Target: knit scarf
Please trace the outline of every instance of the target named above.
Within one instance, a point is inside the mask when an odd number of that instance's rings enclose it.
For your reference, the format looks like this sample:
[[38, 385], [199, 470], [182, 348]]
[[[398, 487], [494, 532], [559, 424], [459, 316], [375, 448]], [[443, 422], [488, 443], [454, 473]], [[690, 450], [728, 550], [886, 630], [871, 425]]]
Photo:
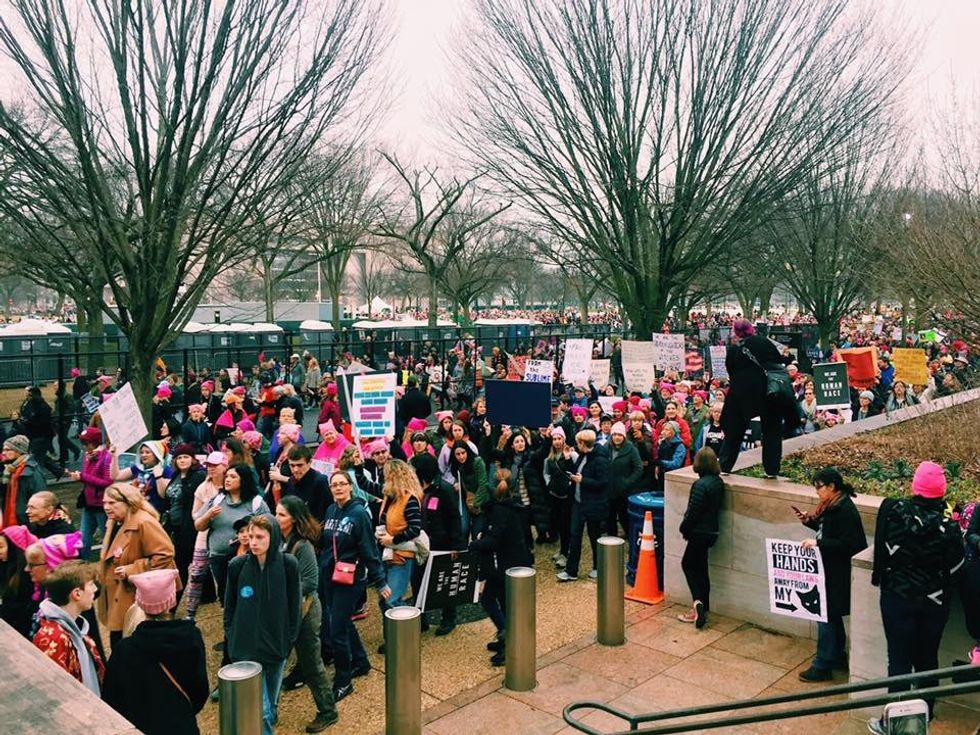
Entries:
[[3, 484], [7, 489], [4, 506], [2, 510], [2, 527], [18, 525], [17, 510], [18, 481], [26, 466], [28, 455], [21, 455], [12, 462], [5, 464], [3, 472]]
[[814, 520], [818, 519], [828, 510], [835, 507], [841, 503], [846, 496], [845, 493], [837, 492], [833, 497], [826, 501], [821, 501], [810, 518]]

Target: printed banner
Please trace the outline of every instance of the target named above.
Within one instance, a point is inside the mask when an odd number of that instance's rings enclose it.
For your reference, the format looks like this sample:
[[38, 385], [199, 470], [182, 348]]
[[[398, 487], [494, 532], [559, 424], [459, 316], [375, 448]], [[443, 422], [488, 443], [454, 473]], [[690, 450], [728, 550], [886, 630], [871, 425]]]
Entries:
[[653, 333], [652, 338], [654, 357], [654, 363], [657, 369], [664, 371], [673, 370], [683, 374], [685, 368], [685, 343], [683, 334], [667, 334]]
[[610, 371], [611, 359], [592, 359], [590, 367], [590, 381], [599, 391], [610, 383]]
[[[478, 596], [477, 582], [478, 572], [478, 559], [468, 551], [453, 552], [447, 551], [432, 551], [427, 560], [415, 606], [424, 612], [477, 602]], [[438, 496], [431, 496], [428, 502], [437, 506], [439, 502]], [[435, 510], [435, 506], [428, 509]]]
[[98, 411], [110, 442], [121, 452], [125, 452], [148, 435], [148, 431], [130, 383], [126, 383], [120, 390], [113, 394], [100, 406]]
[[622, 366], [625, 384], [624, 393], [628, 391], [640, 391], [646, 393], [650, 391], [655, 378], [654, 349], [653, 343], [627, 340], [622, 341]]
[[429, 366], [426, 370], [429, 376], [429, 385], [440, 386], [443, 382], [444, 371], [442, 365], [436, 365], [434, 366]]
[[395, 410], [396, 396], [395, 392], [397, 377], [394, 373], [378, 373], [353, 376], [352, 403], [352, 422], [354, 435], [358, 438], [384, 437], [395, 435]]
[[918, 348], [893, 348], [891, 355], [892, 363], [895, 369], [894, 378], [902, 381], [909, 385], [927, 385], [930, 378], [925, 351]]
[[713, 345], [709, 347], [711, 370], [711, 374], [713, 378], [724, 379], [728, 379], [727, 369], [725, 363], [727, 348], [725, 345]]
[[531, 359], [527, 361], [524, 374], [524, 381], [533, 382], [551, 383], [554, 373], [554, 363], [549, 360]]
[[842, 362], [828, 363], [813, 365], [814, 389], [817, 408], [850, 408], [850, 400], [847, 364]]
[[814, 622], [827, 622], [827, 602], [824, 571], [820, 551], [815, 548], [803, 548], [799, 542], [787, 540], [766, 538], [765, 542], [768, 571], [770, 607], [772, 613]]
[[593, 343], [591, 339], [569, 339], [565, 341], [565, 348], [562, 366], [562, 381], [574, 385], [585, 386], [589, 379], [590, 373], [590, 365], [592, 358]]

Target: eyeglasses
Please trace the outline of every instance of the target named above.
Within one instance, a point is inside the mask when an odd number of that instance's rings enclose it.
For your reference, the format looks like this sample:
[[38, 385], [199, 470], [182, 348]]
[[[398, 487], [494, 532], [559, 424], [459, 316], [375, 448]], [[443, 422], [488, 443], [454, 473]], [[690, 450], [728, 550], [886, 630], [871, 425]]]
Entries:
[[336, 488], [351, 487], [351, 482], [338, 481], [336, 482], [331, 482], [330, 485], [331, 488]]

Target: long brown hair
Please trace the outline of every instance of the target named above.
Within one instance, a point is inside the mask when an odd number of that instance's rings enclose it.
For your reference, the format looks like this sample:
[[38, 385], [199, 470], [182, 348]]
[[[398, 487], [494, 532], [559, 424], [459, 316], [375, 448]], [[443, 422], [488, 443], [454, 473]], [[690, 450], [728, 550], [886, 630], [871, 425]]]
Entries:
[[[314, 548], [318, 548], [322, 533], [322, 526], [313, 516], [305, 502], [296, 496], [287, 496], [280, 499], [279, 505], [285, 509], [293, 521], [293, 535], [297, 540], [307, 540]], [[290, 546], [295, 546], [295, 540]]]

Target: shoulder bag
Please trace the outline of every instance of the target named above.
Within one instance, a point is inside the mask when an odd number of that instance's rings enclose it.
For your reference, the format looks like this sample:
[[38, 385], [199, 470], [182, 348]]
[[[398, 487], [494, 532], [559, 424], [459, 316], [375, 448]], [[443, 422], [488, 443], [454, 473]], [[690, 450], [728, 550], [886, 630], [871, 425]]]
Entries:
[[743, 345], [741, 349], [744, 355], [753, 363], [762, 370], [767, 380], [766, 394], [768, 398], [777, 399], [792, 399], [794, 395], [792, 383], [788, 373], [785, 368], [781, 366], [768, 369], [763, 366], [756, 357], [748, 348]]
[[354, 585], [356, 579], [357, 563], [339, 561], [336, 540], [336, 528], [332, 537], [334, 557], [334, 567], [331, 579], [333, 583], [349, 586]]

